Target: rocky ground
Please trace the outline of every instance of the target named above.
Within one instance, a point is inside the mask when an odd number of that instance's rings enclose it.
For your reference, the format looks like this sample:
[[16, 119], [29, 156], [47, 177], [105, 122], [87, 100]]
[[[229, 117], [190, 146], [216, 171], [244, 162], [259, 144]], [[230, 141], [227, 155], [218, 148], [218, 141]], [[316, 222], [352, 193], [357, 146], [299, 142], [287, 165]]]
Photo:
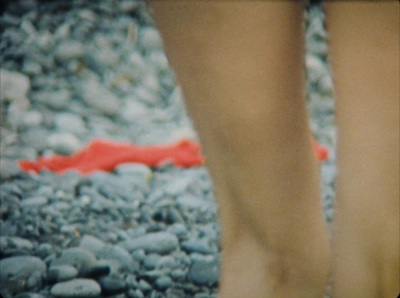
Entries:
[[[100, 172], [86, 177], [71, 172], [61, 176], [45, 170], [40, 175], [21, 172], [15, 163], [19, 159], [33, 159], [54, 154], [70, 155], [96, 137], [147, 145], [169, 143], [184, 138], [196, 139], [196, 134], [184, 109], [182, 96], [162, 48], [162, 41], [142, 0], [61, 1], [18, 0], [3, 2], [4, 10], [0, 17], [1, 78], [0, 237], [0, 292], [3, 297], [33, 298], [52, 297], [216, 297], [219, 275], [220, 248], [218, 244], [219, 230], [212, 186], [205, 166], [183, 169], [167, 164], [154, 169], [140, 164], [123, 164], [111, 173]], [[323, 202], [327, 222], [332, 220], [333, 183], [335, 174], [335, 130], [333, 119], [332, 83], [326, 63], [327, 47], [321, 7], [314, 6], [305, 11], [307, 50], [306, 55], [308, 98], [311, 118], [310, 123], [318, 141], [330, 148], [330, 159], [321, 165]]]

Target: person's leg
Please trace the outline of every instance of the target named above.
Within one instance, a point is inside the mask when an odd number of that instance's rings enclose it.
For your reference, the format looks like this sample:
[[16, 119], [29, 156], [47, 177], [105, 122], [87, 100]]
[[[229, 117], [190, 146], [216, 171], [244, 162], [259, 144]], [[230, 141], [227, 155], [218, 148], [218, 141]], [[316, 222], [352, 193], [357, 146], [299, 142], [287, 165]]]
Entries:
[[322, 297], [327, 279], [329, 262], [328, 242], [323, 220], [317, 166], [312, 149], [304, 96], [302, 10], [301, 1], [162, 1], [151, 0], [150, 4], [158, 27], [162, 34], [167, 54], [182, 86], [188, 110], [193, 119], [203, 145], [218, 201], [222, 226], [222, 242], [223, 258], [220, 297], [308, 297]]
[[398, 1], [388, 2], [351, 1], [347, 2], [327, 2], [327, 15], [334, 81], [336, 90], [338, 135], [338, 162], [337, 197], [334, 233], [333, 289], [334, 297], [396, 297], [399, 292], [399, 140], [399, 7]]

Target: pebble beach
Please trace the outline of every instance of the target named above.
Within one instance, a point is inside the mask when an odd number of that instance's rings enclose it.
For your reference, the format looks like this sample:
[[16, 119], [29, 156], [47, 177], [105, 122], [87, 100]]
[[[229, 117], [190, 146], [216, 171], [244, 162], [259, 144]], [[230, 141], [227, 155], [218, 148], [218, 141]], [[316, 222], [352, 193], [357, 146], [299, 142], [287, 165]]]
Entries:
[[[163, 49], [162, 40], [143, 0], [81, 0], [61, 1], [17, 0], [4, 2], [0, 18], [1, 82], [0, 123], [1, 128], [0, 159], [0, 291], [1, 297], [34, 298], [56, 297], [173, 298], [191, 297], [200, 298], [218, 297], [219, 263], [223, 253], [219, 244], [220, 230], [212, 184], [205, 166], [181, 168], [167, 162], [156, 168], [137, 163], [120, 164], [111, 172], [98, 172], [85, 176], [72, 171], [62, 175], [46, 170], [38, 174], [21, 171], [16, 162], [21, 159], [36, 160], [39, 156], [72, 155], [95, 138], [145, 145], [169, 144], [184, 139], [199, 140], [185, 108], [183, 96]], [[336, 139], [332, 82], [328, 64], [327, 33], [324, 26], [324, 13], [319, 3], [305, 7], [305, 19], [307, 94], [311, 129], [317, 141], [329, 149], [329, 159], [321, 163], [321, 198], [327, 224], [333, 220], [334, 181], [336, 173]]]

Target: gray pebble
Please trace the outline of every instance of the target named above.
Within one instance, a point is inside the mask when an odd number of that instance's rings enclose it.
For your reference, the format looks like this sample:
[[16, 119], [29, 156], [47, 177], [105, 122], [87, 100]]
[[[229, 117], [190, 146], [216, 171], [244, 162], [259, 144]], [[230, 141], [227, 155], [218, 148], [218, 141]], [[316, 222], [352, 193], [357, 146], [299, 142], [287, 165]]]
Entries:
[[0, 178], [6, 180], [18, 175], [21, 171], [18, 165], [16, 160], [12, 159], [8, 159], [2, 158], [0, 160]]
[[33, 249], [34, 247], [31, 241], [18, 237], [8, 237], [0, 236], [0, 255], [5, 255], [9, 256], [14, 255], [22, 255], [30, 253]]
[[217, 252], [217, 249], [210, 246], [209, 239], [207, 238], [203, 238], [201, 239], [191, 239], [182, 243], [181, 245], [182, 249], [186, 251], [191, 253], [193, 252], [203, 254], [213, 254]]
[[102, 247], [101, 248], [96, 255], [99, 258], [113, 260], [120, 262], [121, 265], [123, 270], [128, 270], [133, 271], [137, 269], [138, 269], [138, 264], [133, 260], [131, 255], [123, 248], [119, 246], [107, 244]]
[[64, 155], [68, 155], [72, 154], [77, 151], [81, 147], [81, 143], [78, 138], [74, 135], [70, 133], [54, 133], [48, 136], [48, 140], [47, 142], [49, 147], [57, 154]]
[[162, 42], [161, 37], [158, 31], [153, 27], [147, 26], [149, 27], [142, 27], [139, 31], [139, 36], [138, 41], [139, 45], [145, 49], [153, 49], [151, 50], [163, 48], [162, 47]]
[[71, 298], [73, 297], [80, 298], [98, 297], [101, 292], [101, 288], [99, 284], [95, 281], [90, 279], [74, 279], [74, 280], [58, 283], [54, 285], [51, 289], [50, 293], [57, 297], [64, 298]]
[[158, 254], [155, 254], [153, 253], [146, 256], [143, 262], [143, 265], [146, 270], [150, 270], [155, 269], [158, 263], [161, 258], [162, 257]]
[[44, 278], [46, 271], [46, 266], [44, 262], [40, 259], [36, 257], [28, 256], [16, 256], [14, 257], [7, 258], [0, 260], [0, 288], [5, 290], [11, 293], [18, 293], [24, 290], [37, 290], [42, 286]]
[[142, 249], [138, 249], [132, 252], [132, 257], [136, 260], [140, 262], [144, 261], [144, 260], [146, 256], [145, 251]]
[[63, 61], [73, 59], [80, 58], [84, 55], [85, 51], [83, 44], [81, 42], [74, 40], [63, 40], [57, 47], [55, 51], [55, 55], [56, 57], [59, 61]]
[[119, 113], [120, 105], [118, 97], [113, 94], [110, 90], [104, 87], [101, 83], [93, 79], [85, 81], [81, 84], [82, 88], [82, 96], [85, 103], [89, 106], [108, 116], [115, 116]]
[[178, 239], [175, 235], [165, 232], [155, 232], [157, 233], [152, 233], [133, 239], [124, 242], [124, 246], [128, 251], [132, 251], [138, 249], [143, 249], [147, 252], [153, 252], [161, 254], [166, 254], [177, 249], [179, 244]]
[[170, 277], [163, 275], [156, 279], [155, 284], [156, 288], [158, 288], [160, 290], [165, 290], [170, 287], [173, 286], [173, 283]]
[[62, 265], [70, 265], [74, 267], [78, 270], [80, 276], [83, 276], [91, 272], [92, 268], [94, 268], [96, 264], [96, 257], [89, 251], [82, 248], [68, 248], [63, 251], [60, 257], [55, 260], [51, 263], [51, 266]]
[[151, 285], [146, 281], [142, 279], [143, 280], [140, 280], [138, 284], [138, 288], [143, 291], [146, 292], [152, 289]]
[[56, 110], [63, 110], [67, 109], [68, 106], [71, 99], [71, 93], [66, 89], [57, 89], [55, 90], [45, 90], [32, 92], [31, 97], [32, 99], [42, 103], [46, 105], [50, 108]]
[[78, 273], [77, 269], [70, 265], [57, 265], [59, 266], [54, 266], [50, 267], [47, 273], [47, 281], [51, 283], [54, 283], [66, 281], [73, 279], [77, 277]]
[[108, 295], [114, 295], [125, 292], [126, 288], [127, 290], [127, 285], [125, 281], [116, 277], [106, 276], [99, 279], [99, 282], [102, 289], [103, 294]]
[[219, 265], [217, 260], [199, 260], [194, 262], [190, 268], [188, 273], [187, 278], [197, 284], [202, 285], [207, 285], [209, 286], [217, 284], [219, 279]]
[[18, 294], [18, 295], [13, 298], [45, 298], [47, 297], [41, 294], [25, 292], [25, 293]]
[[30, 105], [29, 100], [26, 98], [31, 86], [30, 81], [28, 77], [21, 73], [10, 71], [4, 69], [0, 69], [1, 86], [0, 93], [1, 99], [14, 103], [25, 111]]
[[120, 165], [116, 168], [116, 172], [121, 175], [128, 175], [133, 177], [142, 178], [141, 182], [148, 182], [152, 175], [152, 171], [151, 168], [146, 165], [138, 163], [125, 163]]
[[22, 200], [20, 204], [21, 208], [37, 208], [41, 206], [45, 205], [48, 203], [48, 199], [46, 197], [42, 196], [38, 196], [34, 197], [28, 198]]
[[27, 74], [33, 76], [37, 76], [41, 74], [43, 70], [41, 65], [35, 61], [31, 59], [28, 59], [24, 61], [22, 71]]
[[86, 129], [85, 124], [81, 116], [72, 113], [68, 113], [66, 112], [64, 113], [58, 113], [55, 117], [54, 121], [57, 128], [61, 131], [69, 132], [70, 133], [81, 134], [85, 133]]
[[102, 248], [105, 244], [103, 241], [91, 235], [84, 235], [80, 241], [79, 247], [83, 248], [92, 252], [96, 255], [100, 252]]
[[202, 208], [208, 205], [208, 202], [203, 199], [190, 194], [183, 194], [177, 198], [177, 203], [183, 208], [189, 209], [190, 210], [194, 210]]

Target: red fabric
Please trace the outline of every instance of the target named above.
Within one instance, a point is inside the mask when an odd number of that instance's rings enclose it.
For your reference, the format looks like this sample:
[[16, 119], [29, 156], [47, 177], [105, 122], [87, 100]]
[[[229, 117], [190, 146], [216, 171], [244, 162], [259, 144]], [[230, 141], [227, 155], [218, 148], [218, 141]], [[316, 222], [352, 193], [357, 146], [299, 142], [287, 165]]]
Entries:
[[117, 142], [101, 139], [93, 139], [88, 146], [70, 156], [63, 156], [39, 157], [37, 161], [25, 160], [20, 160], [18, 163], [21, 169], [28, 172], [31, 171], [38, 173], [44, 169], [56, 172], [60, 174], [73, 170], [85, 175], [90, 174], [96, 170], [111, 171], [120, 164], [129, 162], [140, 163], [155, 167], [164, 162], [172, 161], [175, 166], [184, 167], [198, 166], [204, 164], [204, 158], [201, 154], [201, 149], [200, 145], [192, 141], [186, 139], [174, 144], [155, 146], [142, 146], [134, 145], [129, 143]]
[[329, 156], [329, 150], [325, 146], [318, 144], [314, 138], [312, 138], [312, 143], [316, 158], [317, 158], [317, 160], [322, 162], [323, 161], [327, 160]]
[[[185, 139], [175, 144], [152, 146], [142, 146], [134, 145], [129, 143], [117, 142], [101, 139], [93, 139], [88, 146], [70, 156], [63, 156], [39, 157], [37, 161], [25, 160], [19, 160], [18, 164], [21, 169], [27, 172], [34, 172], [38, 173], [45, 169], [61, 174], [70, 171], [76, 171], [84, 175], [88, 175], [95, 171], [101, 170], [106, 171], [111, 171], [120, 164], [129, 162], [140, 163], [155, 167], [165, 162], [171, 161], [175, 166], [182, 167], [200, 166], [204, 164], [205, 159], [201, 154], [201, 147], [198, 143]], [[312, 142], [316, 157], [320, 161], [326, 160], [328, 156], [328, 150], [312, 139]]]

